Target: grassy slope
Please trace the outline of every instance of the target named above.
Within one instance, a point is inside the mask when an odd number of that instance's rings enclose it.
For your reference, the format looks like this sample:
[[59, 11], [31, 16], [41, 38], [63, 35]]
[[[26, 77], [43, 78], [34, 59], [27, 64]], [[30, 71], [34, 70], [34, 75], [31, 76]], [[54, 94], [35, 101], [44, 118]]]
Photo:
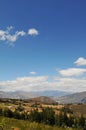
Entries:
[[0, 121], [1, 123], [4, 118], [4, 122], [5, 126], [4, 124], [4, 130], [76, 130], [78, 129], [67, 128], [63, 129], [65, 128], [59, 128], [55, 126], [52, 127], [47, 125], [40, 124], [33, 122], [32, 123], [28, 121], [25, 121], [13, 119], [8, 118], [0, 117]]

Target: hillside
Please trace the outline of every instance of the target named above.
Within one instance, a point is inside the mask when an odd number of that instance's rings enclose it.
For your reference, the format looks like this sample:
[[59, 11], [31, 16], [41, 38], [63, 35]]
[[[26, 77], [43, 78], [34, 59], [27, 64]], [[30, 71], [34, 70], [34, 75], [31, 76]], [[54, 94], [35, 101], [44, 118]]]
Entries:
[[31, 101], [43, 103], [49, 104], [56, 103], [56, 101], [55, 101], [49, 97], [43, 96], [39, 96], [41, 97], [38, 97], [30, 99]]
[[78, 93], [75, 93], [70, 95], [59, 97], [55, 97], [55, 99], [58, 103], [62, 103], [66, 104], [71, 103], [86, 103], [86, 91]]
[[[5, 124], [3, 127], [4, 130], [64, 130], [64, 128], [60, 128], [57, 126], [51, 126], [40, 123], [32, 122], [21, 120], [11, 118], [1, 117], [0, 118], [0, 123], [2, 124], [3, 121]], [[71, 130], [71, 128], [65, 128], [65, 130]], [[73, 130], [82, 130], [80, 129], [74, 128]], [[0, 129], [1, 130], [1, 127]]]

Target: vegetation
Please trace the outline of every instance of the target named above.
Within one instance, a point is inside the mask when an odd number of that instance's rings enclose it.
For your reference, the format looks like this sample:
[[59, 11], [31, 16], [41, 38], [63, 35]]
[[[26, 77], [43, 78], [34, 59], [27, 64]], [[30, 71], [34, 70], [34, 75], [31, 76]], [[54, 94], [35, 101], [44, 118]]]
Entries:
[[[69, 115], [67, 114], [66, 110], [63, 112], [61, 112], [57, 115], [55, 115], [55, 113], [52, 108], [46, 107], [48, 108], [43, 108], [41, 113], [40, 111], [39, 113], [38, 109], [36, 109], [30, 112], [30, 114], [29, 114], [25, 112], [21, 112], [20, 109], [14, 111], [14, 112], [9, 109], [4, 109], [3, 111], [0, 107], [0, 115], [6, 117], [18, 119], [23, 120], [29, 120], [27, 121], [42, 123], [48, 125], [61, 127], [65, 128], [69, 127], [74, 128], [79, 128], [77, 129], [81, 128], [86, 129], [86, 122], [85, 124], [86, 119], [82, 116], [81, 116], [77, 118], [72, 115], [67, 116]], [[2, 130], [3, 130], [3, 128], [1, 125]]]
[[3, 125], [3, 129], [0, 128], [0, 130], [80, 130], [82, 129], [72, 128], [74, 129], [70, 128], [61, 128], [56, 126], [52, 126], [46, 125], [40, 123], [32, 122], [22, 120], [12, 119], [14, 118], [9, 118], [3, 117], [5, 118], [1, 117], [0, 118], [0, 122], [2, 122], [2, 119], [5, 123], [5, 125]]
[[70, 108], [66, 107], [62, 107], [60, 110], [60, 111], [65, 112], [71, 114], [73, 114], [73, 112]]
[[[55, 104], [57, 105], [49, 104], [43, 104], [39, 102], [31, 102], [20, 100], [7, 100], [7, 102], [6, 103], [6, 98], [3, 103], [3, 101], [1, 101], [2, 104], [0, 108], [0, 118], [1, 116], [0, 123], [0, 130], [45, 130], [64, 130], [86, 130], [86, 117], [81, 112], [81, 116], [79, 112], [78, 116], [75, 114], [74, 113], [73, 109], [71, 105], [61, 105]], [[81, 103], [79, 106], [81, 107]], [[28, 108], [30, 109], [27, 109]]]

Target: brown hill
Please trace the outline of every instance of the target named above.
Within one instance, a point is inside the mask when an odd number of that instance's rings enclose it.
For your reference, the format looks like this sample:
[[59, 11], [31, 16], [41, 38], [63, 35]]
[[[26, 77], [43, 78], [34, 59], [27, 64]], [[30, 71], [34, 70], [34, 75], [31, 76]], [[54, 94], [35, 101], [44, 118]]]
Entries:
[[38, 97], [29, 99], [34, 102], [39, 102], [43, 103], [50, 104], [56, 103], [54, 100], [49, 97], [43, 96]]

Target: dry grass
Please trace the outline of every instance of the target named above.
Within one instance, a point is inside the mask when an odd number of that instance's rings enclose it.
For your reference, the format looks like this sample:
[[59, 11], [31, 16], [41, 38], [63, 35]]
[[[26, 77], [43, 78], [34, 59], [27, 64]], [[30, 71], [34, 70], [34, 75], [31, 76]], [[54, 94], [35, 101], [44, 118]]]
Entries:
[[76, 116], [79, 116], [84, 115], [82, 116], [86, 117], [86, 104], [73, 104], [69, 106], [68, 107], [74, 112], [72, 113]]
[[60, 109], [63, 107], [67, 107], [71, 109], [72, 110], [74, 115], [77, 116], [84, 115], [82, 116], [86, 117], [86, 104], [79, 104], [65, 105], [54, 105], [50, 104], [52, 105], [46, 104], [39, 102], [38, 103], [33, 101], [29, 102], [19, 101], [20, 100], [17, 101], [16, 99], [15, 103], [10, 102], [6, 103], [0, 102], [0, 107], [4, 109], [7, 108], [8, 108], [13, 111], [18, 107], [19, 103], [21, 103], [24, 108], [24, 111], [30, 113], [32, 110], [37, 109], [38, 109], [39, 113], [40, 112], [42, 111], [42, 107], [43, 108], [49, 107], [54, 109], [52, 110], [54, 110], [56, 114], [58, 114]]

